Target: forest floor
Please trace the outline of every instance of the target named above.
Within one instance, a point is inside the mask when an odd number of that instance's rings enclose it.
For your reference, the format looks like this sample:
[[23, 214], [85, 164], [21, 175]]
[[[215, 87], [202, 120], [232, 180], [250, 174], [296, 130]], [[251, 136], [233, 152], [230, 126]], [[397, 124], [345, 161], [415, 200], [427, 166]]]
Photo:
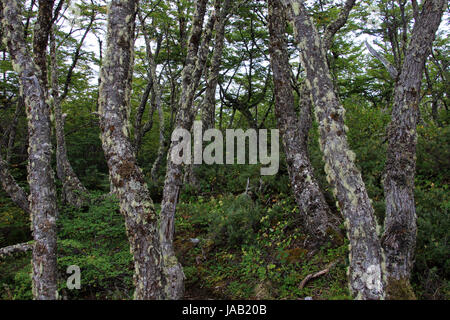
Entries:
[[[183, 266], [185, 275], [185, 299], [191, 300], [226, 299], [312, 299], [316, 300], [351, 299], [348, 290], [346, 271], [348, 264], [348, 241], [342, 238], [317, 250], [308, 250], [304, 245], [306, 239], [301, 230], [298, 209], [289, 194], [269, 195], [262, 201], [243, 194], [222, 194], [205, 196], [189, 194], [182, 195], [177, 210], [175, 245], [177, 257]], [[61, 206], [58, 235], [58, 259], [60, 295], [62, 299], [131, 299], [133, 292], [133, 266], [122, 217], [116, 199], [106, 198], [80, 210], [73, 208]], [[32, 255], [28, 254], [0, 260], [0, 299], [31, 299], [30, 261]], [[7, 200], [3, 200], [0, 215], [3, 224], [0, 230], [2, 246], [30, 240], [29, 219]], [[67, 290], [66, 283], [67, 275], [66, 270], [69, 265], [78, 265], [81, 269], [81, 290]], [[450, 297], [446, 282], [439, 281], [438, 291], [432, 286], [436, 299]], [[416, 283], [412, 283], [417, 288], [422, 288]], [[154, 205], [159, 211], [159, 204]]]

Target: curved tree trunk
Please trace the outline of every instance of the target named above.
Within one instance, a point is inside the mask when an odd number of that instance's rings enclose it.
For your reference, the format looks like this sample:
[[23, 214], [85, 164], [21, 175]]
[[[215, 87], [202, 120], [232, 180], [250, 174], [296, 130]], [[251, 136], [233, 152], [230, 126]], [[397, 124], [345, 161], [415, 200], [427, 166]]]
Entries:
[[313, 98], [315, 115], [319, 124], [320, 136], [320, 144], [325, 163], [325, 169], [328, 181], [333, 185], [340, 209], [344, 217], [350, 242], [350, 265], [349, 269], [350, 285], [350, 290], [353, 296], [359, 299], [384, 299], [384, 289], [382, 279], [382, 260], [381, 247], [376, 230], [376, 223], [373, 209], [360, 173], [355, 164], [355, 155], [349, 148], [346, 133], [347, 129], [344, 124], [344, 110], [335, 93], [331, 75], [328, 67], [324, 45], [311, 18], [307, 14], [302, 1], [289, 0], [295, 34], [300, 50], [301, 63], [306, 72], [306, 82], [311, 92]]
[[442, 15], [447, 5], [447, 0], [427, 0], [423, 2], [422, 11], [416, 21], [398, 81], [395, 86], [394, 101], [392, 112], [392, 118], [388, 128], [388, 148], [384, 184], [386, 207], [386, 214], [384, 232], [382, 239], [382, 244], [386, 258], [387, 285], [386, 289], [387, 297], [391, 299], [399, 299], [414, 298], [414, 294], [409, 283], [410, 276], [413, 265], [417, 229], [414, 196], [414, 183], [416, 160], [416, 148], [417, 136], [416, 127], [419, 105], [421, 80], [426, 60], [431, 51], [433, 41], [441, 20]]
[[214, 26], [215, 37], [214, 38], [214, 49], [208, 78], [206, 82], [206, 89], [202, 109], [202, 118], [204, 131], [205, 130], [215, 127], [215, 115], [216, 95], [216, 91], [219, 78], [220, 66], [221, 66], [225, 39], [225, 28], [227, 17], [229, 13], [231, 5], [231, 0], [224, 0], [222, 5], [220, 0], [216, 0], [216, 14], [218, 14], [218, 18]]
[[10, 173], [8, 169], [8, 163], [3, 160], [1, 153], [0, 154], [0, 178], [2, 186], [5, 191], [11, 198], [13, 202], [23, 210], [28, 213], [30, 213], [30, 209], [29, 205], [28, 196], [24, 190], [20, 187]]
[[[165, 266], [170, 290], [169, 299], [177, 299], [183, 297], [184, 285], [184, 276], [181, 264], [177, 261], [174, 250], [173, 243], [176, 205], [178, 201], [178, 197], [181, 189], [183, 176], [183, 168], [182, 164], [176, 164], [170, 160], [170, 154], [179, 142], [172, 142], [168, 152], [169, 156], [168, 160], [164, 186], [160, 217], [161, 217], [160, 230], [161, 242]], [[193, 19], [193, 24], [188, 46], [188, 50], [182, 76], [182, 91], [179, 103], [179, 109], [176, 117], [175, 124], [175, 128], [182, 128], [190, 131], [193, 123], [195, 111], [193, 108], [194, 95], [203, 71], [207, 56], [209, 41], [211, 37], [212, 19], [209, 22], [207, 28], [209, 34], [205, 35], [200, 47], [200, 42], [204, 17], [205, 16], [207, 0], [197, 0], [196, 7]]]
[[329, 208], [314, 176], [308, 153], [308, 134], [311, 124], [311, 109], [309, 92], [304, 89], [301, 98], [301, 118], [297, 120], [297, 116], [294, 106], [294, 97], [291, 84], [291, 67], [288, 56], [285, 37], [286, 23], [282, 6], [278, 1], [269, 0], [269, 13], [270, 51], [275, 93], [275, 112], [284, 147], [290, 180], [294, 197], [302, 215], [303, 225], [310, 239], [309, 246], [319, 246], [329, 241], [334, 241], [333, 236], [339, 235], [339, 218], [333, 215]]
[[56, 43], [54, 35], [52, 31], [50, 42], [51, 74], [51, 82], [52, 104], [55, 120], [56, 146], [56, 152], [57, 174], [63, 185], [63, 200], [73, 206], [80, 208], [88, 202], [87, 195], [86, 197], [87, 191], [75, 173], [68, 159], [66, 145], [64, 129], [64, 119], [65, 115], [62, 114], [61, 105], [61, 100], [59, 95], [57, 66], [56, 53]]
[[124, 1], [114, 0], [110, 3], [108, 12], [107, 49], [104, 61], [101, 70], [101, 82], [99, 98], [99, 109], [102, 144], [109, 168], [110, 178], [120, 202], [120, 210], [125, 219], [125, 223], [135, 267], [135, 299], [165, 299], [165, 279], [163, 273], [159, 236], [157, 228], [158, 220], [142, 171], [137, 165], [133, 147], [129, 135], [129, 121], [130, 93], [132, 73], [135, 19], [138, 0], [132, 0]]
[[10, 163], [13, 150], [15, 142], [19, 117], [21, 116], [25, 109], [24, 100], [22, 96], [19, 96], [18, 99], [17, 104], [14, 115], [13, 120], [9, 129], [8, 140], [7, 148], [6, 161], [8, 163]]
[[[21, 87], [25, 100], [28, 121], [29, 141], [29, 153], [28, 180], [30, 187], [30, 208], [32, 219], [32, 226], [34, 241], [32, 270], [33, 295], [35, 299], [44, 300], [57, 299], [56, 230], [56, 220], [57, 216], [56, 195], [51, 164], [51, 152], [50, 109], [46, 101], [45, 82], [42, 75], [46, 74], [42, 65], [38, 68], [27, 51], [27, 46], [23, 37], [24, 33], [22, 23], [22, 18], [17, 1], [8, 0], [2, 1], [3, 9], [3, 26], [6, 31], [5, 36], [13, 64], [14, 69], [18, 74]], [[51, 19], [52, 1], [39, 1], [40, 6], [37, 27], [35, 31], [35, 49], [40, 51], [35, 52], [36, 61], [46, 64], [41, 58], [45, 57], [45, 53], [48, 39], [48, 32]]]

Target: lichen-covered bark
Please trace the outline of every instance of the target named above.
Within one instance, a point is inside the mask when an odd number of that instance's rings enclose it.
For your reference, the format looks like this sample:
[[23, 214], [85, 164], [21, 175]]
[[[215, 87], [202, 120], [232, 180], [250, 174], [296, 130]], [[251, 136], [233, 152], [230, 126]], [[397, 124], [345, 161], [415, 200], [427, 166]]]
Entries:
[[[160, 236], [165, 265], [165, 271], [167, 276], [169, 296], [170, 299], [177, 299], [183, 297], [184, 286], [183, 282], [184, 276], [181, 264], [179, 264], [176, 258], [173, 246], [174, 226], [174, 220], [177, 202], [182, 183], [183, 175], [183, 166], [173, 163], [170, 159], [170, 155], [177, 142], [172, 142], [168, 152], [167, 170], [166, 172], [160, 216]], [[193, 123], [195, 112], [193, 105], [194, 95], [206, 61], [210, 36], [211, 34], [210, 30], [204, 37], [201, 48], [200, 43], [202, 32], [202, 27], [206, 9], [207, 0], [197, 0], [193, 18], [192, 29], [188, 45], [188, 50], [185, 65], [182, 74], [182, 91], [179, 103], [179, 109], [175, 121], [175, 127], [190, 130]], [[207, 28], [212, 29], [213, 22], [210, 18]]]
[[109, 168], [110, 178], [120, 202], [120, 210], [125, 219], [125, 224], [135, 267], [135, 299], [165, 299], [164, 285], [165, 281], [162, 270], [162, 259], [157, 224], [158, 220], [142, 171], [137, 165], [132, 144], [129, 135], [129, 118], [130, 88], [132, 71], [135, 19], [138, 0], [112, 0], [109, 5], [108, 13], [107, 44], [106, 53], [101, 70], [101, 80], [99, 104], [100, 121], [102, 144]]
[[[432, 44], [448, 1], [443, 0], [427, 0], [423, 2], [422, 11], [416, 21], [400, 74], [395, 87], [394, 99], [391, 122], [388, 128], [388, 148], [384, 184], [386, 207], [386, 214], [384, 232], [382, 239], [382, 244], [386, 258], [387, 297], [392, 299], [407, 298], [412, 290], [399, 291], [398, 287], [410, 288], [409, 279], [413, 264], [417, 228], [414, 195], [414, 183], [416, 159], [416, 145], [417, 139], [416, 128], [422, 76], [425, 62], [431, 51]], [[405, 296], [398, 296], [399, 292], [406, 292]]]
[[18, 121], [19, 121], [19, 117], [21, 116], [25, 109], [24, 100], [22, 96], [19, 96], [18, 99], [13, 119], [11, 125], [9, 129], [8, 140], [6, 158], [6, 163], [10, 163], [16, 137]]
[[159, 146], [157, 156], [152, 166], [151, 173], [151, 177], [153, 181], [157, 181], [157, 175], [166, 150], [167, 149], [167, 145], [165, 135], [165, 120], [163, 111], [162, 106], [160, 103], [158, 106], [159, 128]]
[[384, 291], [382, 279], [382, 261], [381, 246], [377, 234], [373, 208], [360, 173], [355, 164], [355, 155], [349, 148], [346, 133], [347, 129], [344, 124], [344, 109], [335, 93], [331, 76], [327, 63], [325, 48], [312, 20], [307, 14], [303, 2], [294, 0], [283, 2], [288, 5], [292, 15], [295, 34], [300, 50], [301, 63], [306, 72], [306, 83], [311, 92], [313, 98], [315, 115], [319, 124], [320, 138], [320, 146], [323, 154], [328, 181], [333, 185], [338, 205], [344, 217], [350, 242], [349, 255], [350, 264], [349, 269], [350, 291], [355, 298], [362, 299], [384, 299]]
[[28, 213], [30, 213], [29, 203], [28, 200], [28, 196], [24, 190], [20, 187], [10, 173], [8, 167], [8, 162], [4, 161], [0, 153], [0, 178], [2, 186], [5, 191], [11, 198], [13, 202], [23, 210]]
[[5, 257], [27, 252], [33, 249], [33, 242], [25, 242], [27, 243], [22, 243], [2, 248], [0, 248], [0, 260], [5, 258]]
[[293, 193], [302, 215], [303, 225], [309, 237], [309, 246], [319, 246], [328, 241], [334, 241], [333, 237], [339, 235], [339, 219], [331, 213], [317, 182], [314, 176], [308, 153], [308, 134], [311, 123], [311, 109], [309, 91], [304, 90], [301, 100], [301, 121], [298, 120], [294, 105], [294, 97], [291, 84], [291, 68], [288, 57], [285, 37], [286, 21], [283, 8], [279, 2], [274, 0], [268, 0], [269, 12], [270, 52], [275, 94], [275, 110], [285, 152], [288, 170]]
[[87, 195], [87, 191], [75, 173], [68, 159], [66, 145], [64, 130], [64, 115], [62, 114], [61, 101], [59, 94], [58, 77], [58, 69], [56, 57], [56, 43], [54, 33], [53, 31], [50, 38], [51, 78], [51, 94], [52, 98], [51, 103], [54, 113], [56, 141], [56, 152], [57, 174], [62, 183], [63, 189], [63, 200], [72, 205], [79, 208], [88, 203]]
[[205, 130], [215, 127], [215, 115], [216, 95], [216, 91], [219, 78], [220, 66], [221, 66], [225, 39], [225, 27], [226, 21], [231, 5], [231, 0], [216, 0], [215, 10], [218, 17], [214, 26], [214, 30], [215, 34], [214, 39], [214, 51], [211, 60], [211, 64], [208, 78], [206, 82], [206, 89], [202, 109], [202, 118], [204, 131]]
[[[56, 242], [56, 221], [57, 215], [56, 196], [53, 173], [51, 166], [50, 109], [45, 100], [45, 89], [40, 83], [39, 78], [40, 72], [27, 51], [27, 47], [23, 37], [24, 33], [22, 23], [22, 18], [17, 1], [13, 0], [4, 0], [3, 5], [3, 25], [6, 43], [10, 53], [14, 69], [18, 74], [22, 93], [25, 99], [28, 122], [29, 148], [28, 180], [30, 187], [30, 209], [32, 217], [32, 226], [34, 241], [32, 271], [33, 295], [35, 299], [56, 299], [57, 294]], [[39, 50], [46, 50], [43, 46]]]
[[48, 84], [47, 75], [47, 48], [48, 44], [49, 36], [52, 26], [52, 18], [53, 12], [54, 0], [39, 0], [38, 14], [37, 21], [33, 33], [33, 53], [34, 61], [39, 71], [39, 79], [44, 90], [47, 95], [47, 88]]

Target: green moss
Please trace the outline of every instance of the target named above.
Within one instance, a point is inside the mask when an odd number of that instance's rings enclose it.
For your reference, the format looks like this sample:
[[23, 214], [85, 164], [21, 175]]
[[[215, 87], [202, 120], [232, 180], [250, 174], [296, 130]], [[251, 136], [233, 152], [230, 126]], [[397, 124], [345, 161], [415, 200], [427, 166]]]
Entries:
[[386, 288], [386, 295], [387, 299], [392, 300], [417, 300], [414, 292], [409, 281], [410, 280], [406, 278], [396, 279], [392, 278], [388, 278]]

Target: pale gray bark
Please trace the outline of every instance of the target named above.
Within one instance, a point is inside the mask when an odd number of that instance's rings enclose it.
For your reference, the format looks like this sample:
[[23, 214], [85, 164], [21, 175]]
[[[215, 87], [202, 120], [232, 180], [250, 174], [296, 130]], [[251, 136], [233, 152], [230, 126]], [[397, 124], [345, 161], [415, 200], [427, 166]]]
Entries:
[[19, 186], [14, 178], [10, 173], [8, 167], [8, 162], [4, 161], [0, 153], [0, 178], [2, 186], [5, 191], [11, 198], [13, 202], [23, 210], [28, 213], [30, 213], [30, 209], [28, 199], [28, 194]]
[[349, 267], [350, 289], [352, 295], [359, 299], [384, 299], [384, 289], [382, 279], [382, 258], [380, 242], [377, 235], [374, 211], [359, 170], [355, 164], [355, 154], [349, 149], [344, 121], [344, 109], [335, 93], [332, 79], [327, 62], [325, 47], [312, 20], [307, 14], [303, 1], [283, 1], [288, 5], [292, 15], [295, 34], [300, 50], [301, 63], [306, 73], [306, 83], [311, 92], [314, 104], [314, 113], [319, 124], [320, 138], [320, 145], [323, 155], [327, 179], [334, 188], [337, 204], [344, 217], [350, 243]]
[[378, 52], [366, 41], [365, 40], [365, 44], [369, 52], [377, 59], [383, 64], [388, 71], [392, 79], [396, 80], [398, 76], [398, 74], [397, 70], [387, 59], [383, 57], [383, 55]]
[[420, 96], [420, 88], [425, 62], [431, 51], [432, 45], [443, 14], [447, 6], [447, 0], [425, 0], [420, 15], [417, 17], [398, 80], [395, 87], [391, 122], [388, 128], [388, 145], [384, 184], [386, 207], [386, 214], [382, 244], [386, 258], [387, 297], [391, 299], [402, 299], [415, 297], [408, 282], [413, 265], [417, 229], [414, 196], [414, 179], [415, 175], [417, 134], [416, 129]]
[[73, 206], [80, 208], [88, 202], [87, 195], [87, 191], [75, 173], [68, 159], [65, 138], [64, 127], [65, 115], [62, 114], [61, 99], [59, 95], [58, 76], [58, 70], [56, 52], [56, 41], [53, 31], [50, 38], [51, 82], [51, 92], [52, 98], [51, 103], [53, 108], [55, 121], [56, 145], [56, 152], [57, 174], [62, 183], [63, 189], [63, 200]]
[[[27, 50], [27, 46], [23, 37], [24, 33], [19, 5], [15, 0], [2, 0], [3, 10], [3, 25], [7, 46], [9, 50], [14, 69], [18, 74], [22, 92], [25, 100], [28, 121], [29, 141], [29, 153], [28, 180], [30, 187], [30, 208], [32, 219], [32, 226], [34, 241], [32, 271], [33, 295], [35, 299], [56, 299], [57, 295], [56, 234], [56, 221], [57, 215], [56, 196], [53, 173], [51, 166], [51, 154], [50, 111], [49, 105], [45, 102], [46, 92], [42, 77], [43, 71], [39, 70]], [[51, 7], [50, 14], [42, 7], [43, 14], [38, 20], [38, 25], [35, 31], [35, 49], [45, 51], [48, 37], [45, 33], [51, 18]], [[35, 52], [37, 61], [42, 63], [43, 52]], [[41, 77], [42, 85], [38, 78]]]
[[47, 60], [47, 51], [49, 36], [52, 26], [52, 19], [54, 0], [39, 0], [38, 12], [37, 21], [34, 28], [33, 35], [33, 55], [34, 61], [38, 69], [39, 79], [43, 88], [45, 94], [48, 94]]
[[114, 0], [110, 2], [108, 13], [107, 47], [101, 71], [101, 83], [99, 99], [99, 107], [102, 144], [109, 168], [110, 178], [120, 202], [120, 210], [125, 219], [125, 224], [135, 267], [135, 299], [162, 299], [166, 297], [165, 288], [165, 278], [163, 274], [161, 248], [157, 227], [158, 219], [142, 171], [137, 165], [133, 147], [129, 135], [129, 122], [130, 92], [132, 72], [135, 20], [138, 1], [134, 0]]
[[22, 114], [23, 113], [25, 108], [24, 101], [23, 97], [19, 96], [18, 99], [14, 115], [13, 120], [9, 129], [8, 140], [7, 150], [6, 157], [6, 163], [10, 163], [13, 150], [17, 131], [17, 127], [19, 119], [19, 118]]
[[[182, 183], [183, 175], [183, 166], [173, 163], [170, 159], [170, 154], [178, 142], [172, 142], [168, 152], [167, 170], [165, 179], [161, 209], [160, 236], [166, 271], [169, 285], [169, 298], [176, 299], [183, 297], [184, 285], [184, 276], [181, 264], [177, 261], [173, 246], [173, 240], [175, 228], [174, 224], [176, 207]], [[182, 91], [179, 103], [179, 108], [175, 122], [175, 127], [190, 130], [193, 123], [195, 111], [193, 107], [194, 96], [206, 61], [209, 41], [207, 37], [211, 38], [211, 33], [205, 35], [200, 48], [200, 42], [202, 33], [202, 29], [206, 8], [207, 0], [197, 0], [193, 18], [192, 29], [188, 45], [188, 50], [182, 75]], [[212, 30], [212, 19], [208, 24]]]
[[220, 67], [222, 62], [223, 51], [225, 42], [225, 26], [227, 18], [231, 5], [231, 0], [216, 0], [215, 10], [218, 17], [214, 26], [214, 30], [215, 34], [214, 39], [214, 49], [208, 78], [206, 82], [206, 89], [202, 109], [202, 118], [204, 130], [210, 129], [215, 127], [215, 115], [216, 95], [216, 91], [219, 78]]
[[159, 128], [159, 146], [157, 156], [152, 166], [151, 173], [151, 177], [153, 181], [157, 181], [157, 175], [166, 150], [167, 149], [167, 145], [165, 135], [165, 120], [163, 110], [161, 105], [162, 104], [158, 105]]
[[291, 82], [291, 68], [287, 51], [287, 42], [285, 38], [286, 26], [286, 21], [283, 8], [279, 2], [274, 0], [268, 0], [269, 12], [270, 52], [275, 94], [275, 112], [277, 117], [278, 127], [281, 133], [292, 190], [302, 218], [302, 224], [309, 238], [308, 246], [319, 246], [324, 243], [335, 240], [334, 238], [340, 234], [339, 227], [340, 222], [337, 216], [334, 216], [326, 202], [324, 197], [314, 176], [308, 153], [308, 134], [311, 124], [311, 111], [310, 94], [308, 90], [302, 90], [300, 120], [298, 119], [294, 106], [294, 98]]
[[22, 243], [5, 247], [4, 248], [0, 248], [0, 260], [13, 255], [27, 252], [33, 249], [33, 243], [31, 242], [25, 242], [27, 243]]

